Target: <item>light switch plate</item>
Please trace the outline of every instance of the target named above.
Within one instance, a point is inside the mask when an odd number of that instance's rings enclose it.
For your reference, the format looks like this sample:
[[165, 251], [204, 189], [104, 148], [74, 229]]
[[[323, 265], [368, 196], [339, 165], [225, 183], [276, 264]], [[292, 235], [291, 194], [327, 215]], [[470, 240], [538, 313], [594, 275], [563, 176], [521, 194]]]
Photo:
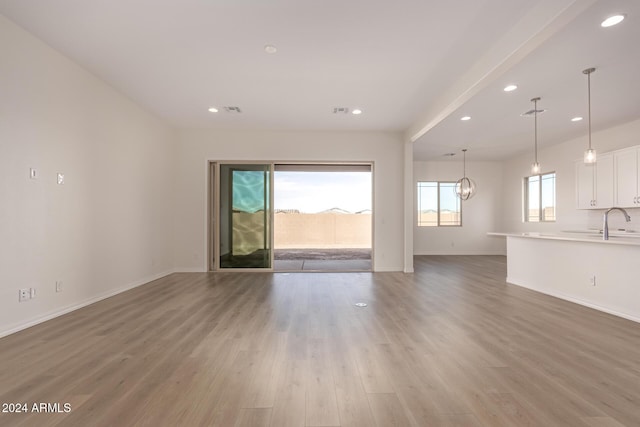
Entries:
[[38, 177], [38, 173], [36, 169], [32, 168], [30, 168], [30, 178], [33, 179], [37, 179]]

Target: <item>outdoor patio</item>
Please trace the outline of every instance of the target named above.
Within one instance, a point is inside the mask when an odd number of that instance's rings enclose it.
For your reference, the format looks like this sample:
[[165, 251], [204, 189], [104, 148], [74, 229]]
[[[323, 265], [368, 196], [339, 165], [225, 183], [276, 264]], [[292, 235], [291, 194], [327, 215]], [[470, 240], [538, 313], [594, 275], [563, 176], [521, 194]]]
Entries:
[[372, 271], [371, 253], [371, 249], [367, 249], [337, 248], [339, 249], [274, 249], [274, 270], [279, 271]]

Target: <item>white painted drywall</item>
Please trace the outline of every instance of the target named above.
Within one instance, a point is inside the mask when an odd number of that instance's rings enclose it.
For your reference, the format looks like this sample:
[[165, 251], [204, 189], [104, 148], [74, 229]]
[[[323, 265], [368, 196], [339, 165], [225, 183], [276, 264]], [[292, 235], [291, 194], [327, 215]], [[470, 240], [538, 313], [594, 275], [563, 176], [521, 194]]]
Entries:
[[404, 174], [403, 178], [404, 182], [404, 220], [404, 273], [414, 273], [414, 225], [415, 195], [415, 185], [413, 177], [414, 170], [413, 157], [413, 148], [414, 143], [408, 139], [404, 143]]
[[[586, 133], [584, 137], [574, 139], [540, 150], [538, 156], [543, 172], [556, 171], [557, 220], [553, 223], [526, 223], [522, 222], [523, 200], [523, 178], [529, 174], [532, 160], [530, 153], [505, 161], [504, 172], [503, 224], [499, 231], [509, 232], [532, 231], [556, 231], [595, 228], [601, 228], [604, 209], [592, 210], [576, 210], [575, 179], [575, 161], [581, 159], [588, 143]], [[602, 153], [640, 144], [640, 119], [592, 134], [592, 142], [598, 153]], [[610, 216], [610, 228], [624, 227], [640, 229], [640, 209], [628, 209], [633, 221], [629, 224], [625, 223], [622, 215], [615, 213]]]
[[400, 134], [376, 132], [294, 132], [186, 130], [179, 132], [176, 165], [176, 221], [174, 241], [176, 269], [180, 271], [207, 271], [207, 161], [339, 161], [374, 161], [374, 267], [376, 271], [402, 271], [404, 265], [403, 200], [404, 148]]
[[[172, 188], [174, 148], [172, 130], [100, 80], [0, 15], [0, 168], [2, 175], [0, 182], [0, 336], [165, 274], [172, 269]], [[37, 288], [37, 298], [26, 302], [18, 303], [18, 289], [31, 287]], [[57, 185], [56, 176], [59, 172], [65, 174], [65, 185]], [[63, 292], [55, 293], [55, 280], [63, 280]], [[29, 168], [38, 169], [38, 179], [29, 179]]]
[[[518, 285], [640, 322], [640, 298], [638, 298], [638, 276], [640, 276], [640, 266], [637, 262], [640, 255], [640, 247], [593, 242], [583, 242], [537, 239], [518, 237], [508, 237], [508, 276], [507, 281]], [[595, 287], [590, 281], [595, 276]]]
[[[475, 181], [477, 188], [477, 194], [469, 200], [462, 202], [462, 227], [417, 227], [417, 208], [413, 208], [414, 216], [414, 251], [416, 255], [481, 255], [506, 254], [505, 239], [487, 236], [487, 232], [501, 228], [502, 185], [502, 162], [473, 162], [467, 161], [467, 176]], [[461, 161], [415, 161], [414, 166], [414, 193], [417, 198], [416, 187], [418, 181], [457, 181], [462, 175], [463, 166]]]

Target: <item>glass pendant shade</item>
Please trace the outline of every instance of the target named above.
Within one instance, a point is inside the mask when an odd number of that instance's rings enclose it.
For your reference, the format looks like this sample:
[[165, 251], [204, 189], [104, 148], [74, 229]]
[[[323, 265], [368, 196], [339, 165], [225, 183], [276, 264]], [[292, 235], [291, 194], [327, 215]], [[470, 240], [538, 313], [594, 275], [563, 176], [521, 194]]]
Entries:
[[532, 165], [531, 172], [535, 175], [540, 174], [541, 168], [540, 169], [540, 165], [538, 162], [534, 162]]
[[463, 177], [456, 182], [455, 191], [457, 196], [462, 200], [467, 200], [471, 198], [475, 193], [475, 183], [470, 179], [466, 177]]
[[464, 201], [469, 199], [475, 195], [476, 186], [473, 180], [469, 179], [466, 175], [466, 153], [467, 149], [462, 149], [464, 157], [463, 162], [463, 177], [456, 182], [455, 188], [455, 192], [457, 197]]
[[596, 158], [597, 158], [595, 149], [590, 148], [584, 152], [584, 163], [587, 164], [591, 164], [596, 163]]

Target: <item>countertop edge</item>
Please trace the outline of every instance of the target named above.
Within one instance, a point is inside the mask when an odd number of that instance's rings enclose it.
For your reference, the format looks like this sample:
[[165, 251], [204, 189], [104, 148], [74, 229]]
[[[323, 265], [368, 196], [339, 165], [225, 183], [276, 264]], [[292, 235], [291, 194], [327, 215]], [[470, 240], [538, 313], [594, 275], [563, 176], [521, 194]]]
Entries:
[[616, 236], [604, 241], [601, 237], [597, 236], [588, 237], [569, 233], [550, 233], [528, 232], [487, 232], [488, 236], [514, 237], [523, 238], [551, 240], [569, 241], [585, 243], [614, 244], [612, 245], [640, 246], [640, 239], [634, 237], [628, 238]]

